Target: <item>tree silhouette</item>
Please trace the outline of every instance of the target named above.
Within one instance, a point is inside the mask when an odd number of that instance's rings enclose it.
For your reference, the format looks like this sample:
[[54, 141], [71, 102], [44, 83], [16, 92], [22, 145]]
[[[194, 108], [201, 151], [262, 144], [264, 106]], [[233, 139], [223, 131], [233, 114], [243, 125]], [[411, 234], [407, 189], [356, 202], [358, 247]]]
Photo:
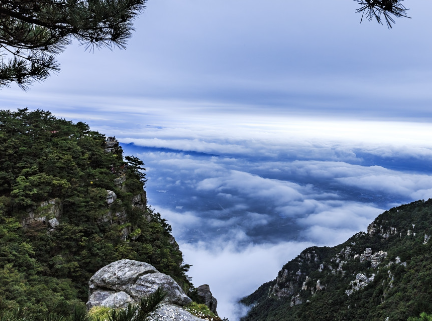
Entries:
[[145, 0], [6, 0], [1, 0], [0, 5], [0, 88], [14, 82], [24, 89], [35, 80], [40, 81], [46, 79], [51, 73], [59, 70], [59, 65], [55, 59], [55, 55], [60, 53], [74, 38], [91, 50], [95, 47], [116, 47], [125, 48], [126, 40], [131, 36], [132, 26], [132, 21], [144, 8]]
[[370, 21], [375, 19], [378, 23], [383, 24], [383, 19], [390, 29], [395, 22], [392, 16], [397, 17], [404, 17], [409, 18], [406, 13], [408, 9], [401, 3], [404, 0], [353, 0], [360, 4], [360, 8], [355, 12], [362, 13], [362, 22], [364, 15]]

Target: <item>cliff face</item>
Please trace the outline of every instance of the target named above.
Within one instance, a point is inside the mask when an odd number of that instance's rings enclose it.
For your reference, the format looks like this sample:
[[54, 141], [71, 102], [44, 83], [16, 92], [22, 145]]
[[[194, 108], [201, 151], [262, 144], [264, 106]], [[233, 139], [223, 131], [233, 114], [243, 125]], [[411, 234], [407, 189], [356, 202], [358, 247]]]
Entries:
[[264, 284], [255, 292], [240, 301], [252, 308], [244, 320], [406, 320], [411, 316], [417, 316], [422, 312], [432, 312], [432, 292], [431, 288], [432, 274], [432, 257], [430, 236], [432, 235], [432, 200], [416, 202], [391, 209], [378, 216], [369, 226], [366, 233], [362, 232], [356, 234], [344, 243], [334, 247], [314, 247], [306, 249], [298, 256], [283, 266], [274, 280]]

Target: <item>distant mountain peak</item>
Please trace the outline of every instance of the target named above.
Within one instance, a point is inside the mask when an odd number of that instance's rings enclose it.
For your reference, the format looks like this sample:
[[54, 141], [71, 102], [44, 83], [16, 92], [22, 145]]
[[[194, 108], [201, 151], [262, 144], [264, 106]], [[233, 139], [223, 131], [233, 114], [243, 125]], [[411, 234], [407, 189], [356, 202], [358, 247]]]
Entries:
[[311, 247], [304, 250], [295, 258], [283, 266], [274, 280], [264, 284], [253, 293], [239, 301], [252, 308], [242, 321], [318, 320], [392, 320], [406, 320], [423, 312], [432, 313], [432, 293], [429, 288], [432, 281], [432, 256], [430, 238], [432, 234], [432, 200], [425, 201], [421, 200], [394, 208], [381, 214], [368, 226], [367, 231], [357, 233], [344, 243], [333, 247]]

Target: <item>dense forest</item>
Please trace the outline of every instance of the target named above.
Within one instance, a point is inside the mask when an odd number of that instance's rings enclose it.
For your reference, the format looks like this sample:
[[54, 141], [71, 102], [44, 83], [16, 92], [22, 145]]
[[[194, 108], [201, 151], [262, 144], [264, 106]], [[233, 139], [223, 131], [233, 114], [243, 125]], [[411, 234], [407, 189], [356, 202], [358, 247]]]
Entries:
[[190, 266], [183, 263], [182, 255], [171, 233], [170, 224], [148, 206], [143, 188], [146, 180], [143, 164], [138, 158], [124, 155], [116, 140], [90, 129], [87, 124], [80, 122], [76, 123], [55, 117], [49, 112], [40, 110], [30, 112], [25, 108], [16, 112], [0, 110], [0, 311], [9, 311], [18, 308], [33, 315], [44, 315], [48, 313], [67, 314], [79, 307], [83, 307], [88, 298], [88, 280], [97, 270], [111, 262], [121, 259], [131, 259], [150, 263], [161, 272], [170, 275], [182, 286], [186, 293], [193, 288], [189, 278], [185, 274]]
[[[390, 209], [380, 215], [369, 225], [367, 233], [363, 232], [357, 233], [344, 243], [334, 247], [312, 247], [305, 250], [298, 256], [283, 266], [276, 279], [264, 284], [252, 294], [240, 301], [251, 308], [247, 316], [241, 320], [246, 321], [331, 320], [378, 320], [382, 321], [411, 320], [432, 320], [432, 239], [432, 199], [426, 201], [422, 200]], [[422, 318], [418, 318], [422, 312]]]

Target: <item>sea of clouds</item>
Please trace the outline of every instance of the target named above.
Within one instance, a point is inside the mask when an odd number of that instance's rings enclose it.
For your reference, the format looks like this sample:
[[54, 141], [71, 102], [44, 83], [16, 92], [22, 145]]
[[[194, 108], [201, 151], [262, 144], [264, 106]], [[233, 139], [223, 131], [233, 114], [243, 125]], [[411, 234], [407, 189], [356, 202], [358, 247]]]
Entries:
[[315, 118], [283, 111], [269, 113], [268, 109], [216, 108], [176, 102], [174, 108], [169, 107], [171, 102], [152, 102], [141, 108], [142, 101], [125, 100], [123, 105], [108, 98], [89, 98], [86, 102], [88, 108], [76, 110], [66, 97], [60, 104], [54, 94], [41, 104], [36, 92], [26, 103], [34, 109], [38, 107], [54, 111], [55, 115], [76, 121], [85, 120], [95, 130], [118, 139], [126, 154], [139, 156], [146, 163], [148, 203], [168, 221], [184, 255], [184, 262], [192, 265], [188, 274], [195, 285], [208, 284], [218, 301], [219, 315], [237, 321], [247, 310], [237, 303], [239, 299], [253, 292], [262, 284], [275, 278], [281, 267], [310, 245], [331, 246], [341, 243], [357, 232], [364, 231], [377, 215], [392, 207], [420, 199], [432, 198], [432, 157], [431, 124], [416, 119], [398, 120], [357, 120], [339, 117]]
[[230, 122], [201, 125], [197, 122], [142, 126], [138, 131], [130, 132], [119, 131], [117, 136], [126, 153], [139, 156], [146, 164], [148, 181], [146, 187], [149, 203], [173, 226], [173, 232], [184, 254], [186, 262], [193, 265], [189, 273], [195, 285], [208, 283], [219, 302], [219, 314], [235, 321], [247, 310], [237, 304], [238, 299], [251, 293], [263, 283], [274, 279], [282, 266], [308, 246], [339, 244], [354, 234], [367, 228], [377, 215], [390, 208], [408, 202], [432, 197], [432, 147], [424, 134], [430, 132], [429, 124], [367, 122], [319, 121], [296, 119], [282, 121], [250, 119], [235, 125]]

